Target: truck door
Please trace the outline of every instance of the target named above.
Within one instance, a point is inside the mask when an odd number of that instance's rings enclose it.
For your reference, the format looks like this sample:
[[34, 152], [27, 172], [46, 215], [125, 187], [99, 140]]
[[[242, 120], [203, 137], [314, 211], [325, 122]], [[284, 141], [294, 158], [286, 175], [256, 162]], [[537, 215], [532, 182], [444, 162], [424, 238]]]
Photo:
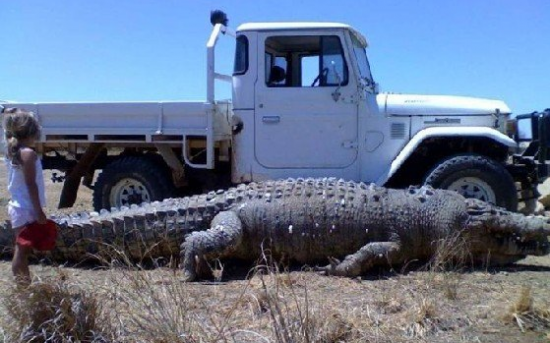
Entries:
[[287, 31], [260, 33], [259, 38], [258, 54], [265, 57], [259, 58], [257, 79], [255, 89], [255, 157], [259, 164], [266, 168], [344, 168], [352, 165], [357, 158], [358, 108], [354, 98], [357, 93], [356, 81], [352, 76], [352, 69], [345, 48], [345, 34], [338, 35], [331, 31], [326, 34], [315, 33], [290, 35]]

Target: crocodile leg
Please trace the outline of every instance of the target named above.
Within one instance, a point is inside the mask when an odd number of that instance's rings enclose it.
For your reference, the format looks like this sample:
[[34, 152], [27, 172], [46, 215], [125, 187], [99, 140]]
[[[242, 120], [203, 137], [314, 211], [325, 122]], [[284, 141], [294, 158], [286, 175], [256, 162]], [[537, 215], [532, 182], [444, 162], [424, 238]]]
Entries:
[[192, 281], [197, 278], [200, 264], [207, 260], [214, 259], [229, 254], [233, 251], [241, 244], [243, 233], [241, 221], [235, 213], [231, 211], [224, 211], [216, 215], [211, 222], [210, 229], [203, 231], [197, 231], [190, 234], [181, 245], [181, 250], [180, 255], [183, 261], [182, 267], [185, 281]]
[[392, 261], [400, 262], [401, 250], [399, 244], [394, 242], [373, 242], [367, 244], [353, 254], [347, 255], [344, 260], [340, 262], [339, 260], [333, 258], [329, 258], [331, 263], [324, 267], [316, 268], [320, 271], [327, 275], [346, 276], [351, 277], [360, 275], [369, 269], [377, 265], [387, 264]]

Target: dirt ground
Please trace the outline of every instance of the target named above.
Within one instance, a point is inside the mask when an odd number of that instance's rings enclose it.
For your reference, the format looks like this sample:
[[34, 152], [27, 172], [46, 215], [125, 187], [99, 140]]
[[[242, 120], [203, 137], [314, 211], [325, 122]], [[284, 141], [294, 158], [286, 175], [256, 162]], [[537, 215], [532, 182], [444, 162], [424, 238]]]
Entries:
[[[99, 297], [111, 312], [127, 311], [126, 316], [131, 316], [133, 311], [151, 311], [145, 316], [149, 325], [158, 326], [168, 321], [158, 316], [151, 306], [147, 310], [138, 307], [122, 310], [113, 293], [129, 289], [136, 276], [143, 277], [148, 288], [145, 292], [142, 283], [135, 293], [172, 292], [176, 289], [185, 293], [185, 300], [168, 300], [160, 306], [169, 312], [186, 307], [186, 315], [194, 324], [188, 327], [190, 332], [200, 330], [204, 341], [261, 342], [274, 342], [285, 341], [276, 337], [278, 329], [302, 330], [291, 321], [292, 317], [303, 326], [303, 312], [319, 319], [311, 330], [326, 336], [302, 341], [362, 342], [550, 342], [550, 256], [528, 258], [512, 266], [496, 269], [473, 269], [467, 266], [456, 272], [437, 272], [421, 270], [380, 271], [357, 279], [324, 277], [310, 271], [296, 271], [272, 274], [265, 277], [247, 277], [246, 273], [223, 273], [234, 279], [218, 282], [185, 284], [179, 281], [177, 272], [162, 268], [128, 274], [127, 270], [108, 268], [81, 268], [33, 265], [32, 272], [42, 278], [54, 278], [61, 274], [75, 285]], [[46, 172], [49, 214], [54, 214], [61, 187], [59, 183], [53, 184], [50, 179], [51, 174]], [[77, 204], [71, 211], [88, 211], [92, 210], [91, 191], [81, 186]], [[0, 261], [0, 293], [13, 284], [9, 261]], [[7, 200], [5, 169], [2, 165], [0, 176], [0, 220], [7, 217], [5, 206]], [[522, 294], [530, 290], [528, 307], [517, 308]], [[145, 335], [127, 336], [126, 341], [154, 341]], [[278, 307], [286, 321], [284, 325], [273, 314]], [[223, 331], [223, 339], [214, 333]]]

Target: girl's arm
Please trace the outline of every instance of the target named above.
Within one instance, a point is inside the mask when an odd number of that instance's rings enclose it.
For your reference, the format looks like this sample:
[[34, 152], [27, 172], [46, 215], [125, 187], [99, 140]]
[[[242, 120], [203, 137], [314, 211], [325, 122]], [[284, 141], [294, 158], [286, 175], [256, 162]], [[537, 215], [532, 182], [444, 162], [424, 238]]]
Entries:
[[22, 164], [22, 168], [25, 179], [25, 183], [29, 192], [30, 197], [34, 210], [37, 215], [37, 219], [38, 223], [42, 224], [46, 223], [47, 218], [41, 206], [40, 201], [38, 190], [38, 187], [36, 183], [36, 172], [35, 165], [37, 158], [37, 154], [33, 150], [29, 149], [21, 149], [20, 154]]

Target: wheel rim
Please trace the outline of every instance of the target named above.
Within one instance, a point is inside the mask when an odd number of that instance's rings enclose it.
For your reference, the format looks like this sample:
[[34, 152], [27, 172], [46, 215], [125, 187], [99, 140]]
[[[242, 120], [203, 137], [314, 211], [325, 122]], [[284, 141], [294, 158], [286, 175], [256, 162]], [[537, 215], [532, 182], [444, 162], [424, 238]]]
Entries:
[[496, 196], [493, 190], [488, 183], [478, 178], [472, 177], [465, 177], [459, 179], [455, 181], [446, 188], [457, 192], [467, 198], [473, 198], [481, 200], [489, 203], [496, 204]]
[[148, 190], [143, 183], [135, 179], [129, 178], [124, 178], [117, 182], [113, 187], [110, 193], [110, 203], [117, 207], [126, 206], [133, 204], [140, 204], [144, 202], [151, 202], [151, 196]]

